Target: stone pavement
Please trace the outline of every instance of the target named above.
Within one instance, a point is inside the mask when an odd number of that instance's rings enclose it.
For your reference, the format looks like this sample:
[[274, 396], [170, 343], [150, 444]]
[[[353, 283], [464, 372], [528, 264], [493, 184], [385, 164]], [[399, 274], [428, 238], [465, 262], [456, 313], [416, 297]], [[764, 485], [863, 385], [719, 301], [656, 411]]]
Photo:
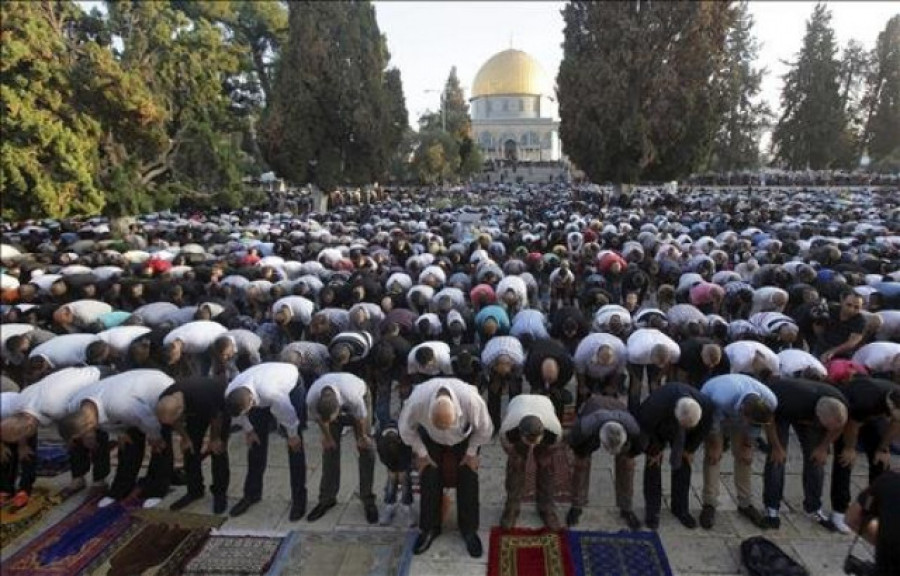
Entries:
[[[358, 496], [355, 447], [352, 435], [344, 436], [342, 448], [342, 476], [338, 505], [315, 523], [288, 521], [289, 495], [286, 443], [280, 436], [273, 434], [262, 502], [254, 506], [242, 517], [229, 519], [224, 529], [327, 531], [344, 528], [379, 530], [366, 523]], [[676, 575], [742, 575], [739, 558], [741, 540], [761, 532], [737, 514], [731, 479], [731, 456], [723, 458], [722, 497], [716, 527], [710, 531], [685, 529], [664, 507], [659, 532]], [[455, 502], [451, 507], [443, 534], [425, 554], [414, 558], [410, 573], [415, 576], [482, 576], [486, 574], [489, 527], [498, 524], [504, 498], [505, 460], [497, 440], [483, 449], [481, 472], [481, 534], [486, 554], [480, 559], [470, 559], [456, 529]], [[806, 518], [801, 507], [802, 495], [800, 478], [799, 445], [792, 439], [786, 495], [781, 531], [764, 533], [808, 568], [813, 576], [842, 575], [841, 565], [852, 540], [849, 536], [830, 534]], [[612, 457], [597, 453], [593, 460], [590, 502], [582, 517], [580, 529], [617, 531], [625, 528], [615, 509], [612, 476]], [[316, 503], [321, 471], [321, 450], [318, 429], [306, 432], [310, 508]], [[229, 493], [231, 505], [240, 497], [246, 466], [246, 455], [242, 434], [231, 436], [232, 475]], [[76, 497], [51, 512], [40, 525], [4, 551], [3, 558], [13, 553], [29, 539], [76, 507], [82, 498]], [[692, 512], [699, 515], [702, 454], [697, 453], [692, 490]], [[636, 474], [635, 509], [639, 517], [644, 516], [641, 487], [643, 461], [640, 457]], [[537, 527], [541, 524], [533, 506], [524, 505], [520, 516], [519, 525]], [[756, 454], [754, 488], [757, 504], [761, 499], [763, 455]], [[859, 462], [854, 474], [854, 494], [865, 485], [866, 464]], [[188, 512], [211, 513], [211, 498], [206, 498], [186, 508]], [[383, 467], [376, 464], [376, 490], [380, 504], [385, 475]], [[61, 486], [68, 482], [68, 473], [49, 479], [39, 479], [39, 485]], [[183, 494], [184, 487], [175, 487], [161, 505], [165, 507]], [[868, 545], [858, 545], [857, 554], [869, 557]], [[668, 471], [663, 470], [664, 491], [668, 491]], [[568, 506], [562, 503], [560, 513], [563, 518]]]

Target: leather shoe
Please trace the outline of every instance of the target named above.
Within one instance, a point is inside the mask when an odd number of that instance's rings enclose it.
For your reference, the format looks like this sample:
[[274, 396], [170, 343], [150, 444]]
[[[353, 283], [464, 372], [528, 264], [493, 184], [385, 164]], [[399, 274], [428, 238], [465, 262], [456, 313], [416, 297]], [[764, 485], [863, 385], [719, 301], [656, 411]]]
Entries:
[[581, 508], [575, 507], [571, 507], [568, 512], [566, 518], [566, 524], [570, 527], [576, 526], [579, 522], [582, 512]]
[[367, 522], [370, 524], [376, 524], [378, 521], [378, 509], [374, 502], [366, 502], [364, 505], [364, 509]]
[[756, 508], [751, 505], [746, 506], [738, 508], [738, 512], [743, 516], [749, 520], [755, 526], [760, 527], [764, 518], [763, 514]]
[[641, 526], [641, 522], [640, 521], [633, 511], [620, 511], [620, 517], [624, 519], [630, 530], [635, 531], [639, 530]]
[[230, 511], [230, 515], [233, 517], [239, 516], [243, 514], [253, 505], [259, 502], [259, 499], [252, 500], [247, 498], [241, 498], [232, 508]]
[[336, 505], [336, 502], [332, 502], [328, 503], [319, 502], [312, 510], [307, 517], [307, 522], [313, 522], [321, 518], [325, 513]]
[[690, 513], [685, 511], [686, 512], [681, 512], [673, 513], [676, 518], [680, 521], [682, 525], [688, 529], [694, 530], [697, 526], [697, 521]]
[[423, 553], [428, 550], [433, 542], [440, 534], [440, 530], [424, 530], [419, 533], [414, 546], [414, 554], [418, 555]]
[[715, 523], [716, 509], [712, 506], [708, 505], [704, 505], [701, 512], [699, 522], [701, 527], [707, 530], [712, 529]]
[[182, 509], [188, 506], [195, 501], [200, 499], [203, 495], [197, 495], [188, 493], [183, 496], [174, 502], [170, 506], [170, 511], [177, 511]]
[[225, 512], [227, 508], [227, 496], [224, 494], [215, 494], [213, 498], [213, 514], [221, 514]]
[[306, 503], [298, 504], [294, 503], [296, 504], [292, 504], [289, 514], [289, 521], [294, 522], [302, 519], [306, 511]]
[[652, 514], [645, 517], [645, 523], [648, 529], [655, 531], [659, 528], [660, 520], [659, 516], [656, 514]]
[[471, 533], [463, 534], [463, 539], [465, 542], [467, 551], [472, 558], [480, 558], [483, 553], [483, 547], [479, 536], [475, 532]]

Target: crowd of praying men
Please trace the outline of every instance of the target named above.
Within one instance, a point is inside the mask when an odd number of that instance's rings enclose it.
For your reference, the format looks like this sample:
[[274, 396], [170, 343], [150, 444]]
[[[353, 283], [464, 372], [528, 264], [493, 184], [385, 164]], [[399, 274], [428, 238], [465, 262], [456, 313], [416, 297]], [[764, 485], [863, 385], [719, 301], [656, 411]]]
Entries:
[[[212, 512], [239, 516], [262, 499], [270, 434], [286, 436], [290, 479], [290, 521], [317, 521], [339, 502], [342, 436], [352, 430], [357, 455], [360, 499], [368, 523], [390, 524], [399, 511], [419, 532], [414, 551], [422, 554], [441, 533], [444, 487], [455, 486], [459, 529], [469, 554], [479, 557], [479, 470], [482, 445], [498, 441], [507, 457], [502, 527], [515, 527], [526, 490], [526, 464], [534, 460], [537, 510], [548, 529], [578, 526], [588, 499], [594, 453], [614, 458], [614, 499], [624, 525], [633, 530], [660, 526], [663, 466], [671, 473], [671, 512], [688, 530], [715, 526], [723, 453], [731, 452], [738, 512], [761, 529], [778, 530], [792, 431], [802, 451], [803, 510], [826, 529], [848, 533], [852, 468], [861, 450], [872, 482], [890, 468], [892, 446], [900, 437], [900, 195], [895, 188], [638, 189], [626, 197], [596, 186], [555, 184], [455, 191], [394, 190], [361, 204], [343, 203], [324, 213], [291, 214], [246, 210], [217, 214], [148, 213], [115, 233], [105, 218], [2, 224], [2, 366], [0, 499], [26, 504], [35, 480], [38, 429], [61, 435], [68, 453], [74, 492], [92, 483], [106, 491], [100, 507], [131, 496], [156, 506], [181, 475], [186, 490], [170, 507], [177, 511], [206, 496], [202, 460], [211, 460]], [[229, 503], [229, 438], [237, 433], [246, 440], [246, 472], [241, 499]], [[318, 427], [323, 467], [317, 498], [308, 512], [306, 438]], [[751, 481], [753, 455], [765, 451], [763, 502], [754, 502]], [[702, 506], [695, 518], [688, 497], [695, 464], [703, 469]], [[571, 479], [571, 502], [562, 515], [553, 496], [560, 476]], [[638, 460], [643, 460], [643, 515], [634, 506], [634, 476]], [[376, 465], [387, 468], [387, 481], [380, 503], [374, 483]], [[825, 474], [831, 473], [830, 513], [823, 502]], [[110, 467], [110, 450], [118, 450], [115, 472]]]

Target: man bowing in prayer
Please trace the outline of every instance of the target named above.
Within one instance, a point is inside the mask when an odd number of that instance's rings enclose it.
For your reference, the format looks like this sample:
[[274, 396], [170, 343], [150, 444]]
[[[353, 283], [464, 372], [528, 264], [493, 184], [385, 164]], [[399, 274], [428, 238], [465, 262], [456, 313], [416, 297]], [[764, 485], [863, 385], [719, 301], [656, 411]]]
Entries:
[[443, 483], [440, 467], [448, 456], [456, 468], [458, 525], [471, 557], [481, 557], [483, 550], [477, 531], [479, 526], [479, 485], [478, 481], [479, 447], [489, 441], [493, 433], [493, 426], [485, 403], [475, 387], [455, 378], [433, 378], [415, 387], [402, 408], [399, 419], [399, 430], [402, 440], [411, 447], [420, 476], [421, 494], [420, 533], [415, 543], [414, 552], [420, 554], [426, 551], [441, 532], [441, 506]]

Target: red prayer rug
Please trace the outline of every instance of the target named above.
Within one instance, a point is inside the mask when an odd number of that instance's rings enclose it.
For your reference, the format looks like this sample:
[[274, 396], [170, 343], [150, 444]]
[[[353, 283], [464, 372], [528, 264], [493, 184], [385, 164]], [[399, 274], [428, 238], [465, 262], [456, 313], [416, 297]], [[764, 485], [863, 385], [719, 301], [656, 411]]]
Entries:
[[554, 532], [544, 529], [533, 529], [517, 528], [505, 530], [495, 526], [490, 535], [488, 566], [488, 576], [575, 576], [574, 568], [566, 537], [564, 532]]

